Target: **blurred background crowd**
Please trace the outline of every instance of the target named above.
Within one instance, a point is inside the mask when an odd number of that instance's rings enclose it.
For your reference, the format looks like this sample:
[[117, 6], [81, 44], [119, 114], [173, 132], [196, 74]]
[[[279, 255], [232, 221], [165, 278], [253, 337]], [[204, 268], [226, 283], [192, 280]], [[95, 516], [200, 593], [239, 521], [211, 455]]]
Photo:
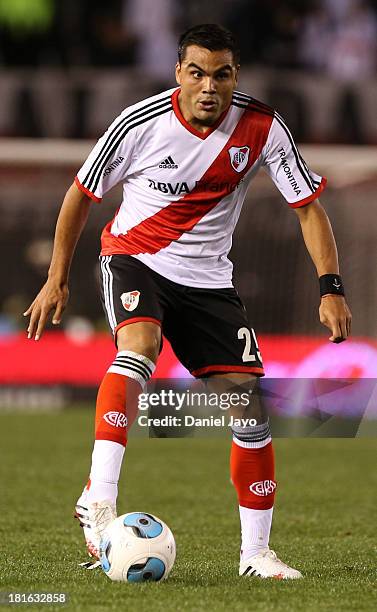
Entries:
[[[0, 103], [0, 136], [33, 136], [94, 137], [108, 124], [108, 116], [103, 110], [103, 97], [110, 115], [116, 115], [123, 106], [174, 84], [174, 68], [178, 34], [195, 24], [215, 21], [231, 28], [240, 42], [244, 77], [241, 83], [280, 109], [294, 129], [297, 139], [309, 142], [377, 142], [374, 114], [376, 90], [367, 86], [367, 82], [377, 76], [377, 0], [285, 0], [134, 0], [0, 0], [0, 64], [3, 68], [0, 85], [3, 94]], [[46, 88], [49, 92], [47, 108], [44, 98]], [[334, 113], [329, 119], [328, 105]], [[314, 105], [316, 117], [312, 118]]]
[[[55, 223], [61, 200], [92, 144], [124, 107], [173, 85], [178, 35], [194, 24], [216, 22], [231, 28], [242, 47], [239, 89], [276, 107], [285, 118], [297, 142], [315, 145], [303, 153], [314, 170], [329, 177], [329, 186], [322, 199], [335, 227], [348, 299], [356, 314], [354, 328], [355, 335], [373, 338], [377, 330], [375, 311], [377, 287], [374, 262], [377, 256], [377, 242], [374, 222], [377, 169], [376, 147], [377, 141], [377, 0], [129, 0], [0, 0], [0, 213], [3, 225], [0, 249], [0, 338], [23, 329], [25, 322], [20, 315], [43, 283], [48, 269]], [[313, 268], [303, 246], [294, 214], [286, 210], [278, 193], [261, 175], [249, 191], [231, 255], [235, 264], [237, 285], [259, 334], [308, 334], [325, 340], [326, 333], [317, 320], [318, 287]], [[99, 299], [96, 261], [101, 228], [112, 216], [121, 196], [116, 188], [100, 206], [93, 206], [87, 229], [80, 242], [72, 271], [70, 304], [63, 323], [67, 334], [72, 329], [84, 334], [107, 329]], [[361, 351], [350, 350], [350, 359], [360, 363]], [[377, 349], [372, 356], [377, 370]]]
[[0, 60], [3, 66], [112, 66], [135, 66], [159, 78], [170, 80], [171, 68], [176, 56], [176, 40], [178, 34], [194, 24], [217, 21], [236, 32], [241, 45], [243, 63], [248, 64], [311, 70], [325, 73], [337, 79], [354, 79], [367, 78], [375, 75], [377, 63], [377, 0], [285, 0], [183, 0], [79, 0], [0, 0]]

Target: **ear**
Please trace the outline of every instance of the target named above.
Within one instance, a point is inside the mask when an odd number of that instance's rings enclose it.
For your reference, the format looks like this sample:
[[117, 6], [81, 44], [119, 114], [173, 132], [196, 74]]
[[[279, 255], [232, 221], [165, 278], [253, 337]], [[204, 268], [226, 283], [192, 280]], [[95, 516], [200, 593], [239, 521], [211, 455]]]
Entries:
[[181, 64], [178, 62], [177, 61], [175, 68], [175, 73], [176, 81], [180, 86], [181, 82]]
[[238, 78], [240, 67], [239, 63], [236, 67], [235, 78], [235, 83], [237, 86], [238, 80]]

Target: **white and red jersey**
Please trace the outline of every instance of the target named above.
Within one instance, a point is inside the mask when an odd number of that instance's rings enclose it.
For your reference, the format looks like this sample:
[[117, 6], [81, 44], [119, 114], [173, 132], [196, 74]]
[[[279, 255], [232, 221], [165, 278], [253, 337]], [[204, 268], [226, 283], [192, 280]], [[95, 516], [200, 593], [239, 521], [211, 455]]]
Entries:
[[77, 186], [98, 203], [104, 194], [121, 181], [123, 185], [123, 200], [115, 217], [103, 230], [101, 255], [128, 254], [137, 258], [153, 270], [171, 280], [191, 287], [223, 288], [232, 286], [232, 264], [228, 258], [233, 234], [249, 184], [259, 169], [263, 166], [291, 207], [303, 206], [315, 199], [324, 188], [326, 180], [309, 170], [297, 149], [290, 133], [280, 116], [269, 107], [242, 93], [234, 92], [231, 105], [205, 134], [198, 131], [185, 121], [178, 104], [179, 87], [159, 94], [125, 109], [98, 141], [75, 178]]

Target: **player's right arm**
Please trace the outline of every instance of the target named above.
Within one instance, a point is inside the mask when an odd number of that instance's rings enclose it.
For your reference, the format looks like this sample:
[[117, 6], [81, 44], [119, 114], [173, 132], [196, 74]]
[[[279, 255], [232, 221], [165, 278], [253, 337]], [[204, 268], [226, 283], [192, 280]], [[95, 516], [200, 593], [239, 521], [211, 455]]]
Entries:
[[67, 192], [60, 211], [56, 228], [53, 253], [47, 281], [23, 316], [31, 315], [28, 330], [28, 338], [39, 340], [48, 319], [50, 312], [54, 310], [52, 320], [53, 324], [59, 324], [69, 296], [68, 285], [69, 271], [76, 245], [87, 220], [91, 202], [101, 202], [103, 196], [115, 185], [124, 180], [131, 168], [134, 157], [134, 146], [136, 139], [136, 129], [139, 120], [143, 115], [143, 108], [139, 111], [133, 107], [129, 107], [116, 118], [95, 145], [83, 165], [78, 172], [74, 183]]
[[56, 325], [60, 323], [62, 314], [69, 298], [68, 280], [71, 263], [77, 243], [87, 220], [92, 200], [73, 183], [66, 194], [58, 217], [55, 234], [53, 252], [47, 280], [34, 300], [25, 312], [23, 316], [30, 316], [28, 330], [28, 338], [39, 340], [51, 311], [54, 311], [52, 322]]

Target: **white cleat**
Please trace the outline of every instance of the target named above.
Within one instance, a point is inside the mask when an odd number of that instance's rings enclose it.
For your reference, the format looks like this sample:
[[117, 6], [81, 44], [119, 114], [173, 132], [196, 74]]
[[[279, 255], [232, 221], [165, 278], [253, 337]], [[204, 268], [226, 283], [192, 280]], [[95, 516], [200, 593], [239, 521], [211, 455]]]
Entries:
[[80, 525], [83, 529], [86, 542], [87, 549], [90, 557], [94, 558], [94, 562], [88, 562], [79, 564], [87, 569], [94, 569], [100, 565], [99, 561], [99, 547], [101, 538], [103, 533], [107, 527], [116, 517], [116, 509], [109, 500], [98, 502], [88, 503], [85, 490], [76, 504], [74, 517], [79, 520]]
[[276, 552], [266, 548], [256, 555], [240, 562], [239, 571], [239, 576], [256, 576], [262, 578], [272, 578], [281, 580], [290, 579], [298, 579], [303, 577], [300, 571], [290, 567], [277, 558]]
[[101, 562], [98, 560], [96, 561], [89, 561], [80, 563], [79, 566], [85, 569], [90, 570], [96, 569], [96, 568], [101, 566]]

